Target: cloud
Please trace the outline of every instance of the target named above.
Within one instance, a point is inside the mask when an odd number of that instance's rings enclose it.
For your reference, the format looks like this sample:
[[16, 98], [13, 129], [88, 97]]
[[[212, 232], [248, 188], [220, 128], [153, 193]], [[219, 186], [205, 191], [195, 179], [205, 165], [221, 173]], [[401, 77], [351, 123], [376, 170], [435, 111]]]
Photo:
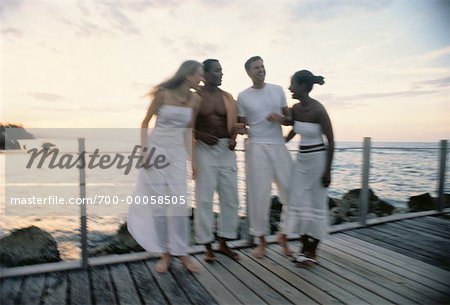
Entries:
[[18, 29], [10, 27], [6, 28], [1, 30], [1, 35], [3, 38], [14, 39], [18, 39], [23, 37], [23, 32]]
[[[437, 90], [425, 90], [411, 89], [413, 90], [396, 91], [380, 93], [370, 93], [341, 96], [333, 94], [326, 94], [318, 95], [317, 97], [319, 101], [323, 101], [328, 107], [333, 108], [345, 109], [354, 108], [365, 105], [367, 101], [372, 100], [391, 98], [399, 98], [416, 97], [420, 95], [425, 95], [432, 94], [438, 92]], [[357, 103], [354, 102], [357, 101]]]
[[423, 58], [429, 61], [433, 60], [450, 55], [450, 46], [446, 46], [446, 47], [429, 52], [424, 55]]
[[423, 88], [424, 87], [441, 88], [450, 86], [450, 75], [449, 77], [445, 77], [436, 79], [427, 80], [415, 82], [411, 86], [415, 89]]
[[291, 7], [291, 11], [297, 19], [300, 18], [299, 20], [306, 19], [311, 19], [323, 21], [347, 15], [351, 15], [363, 12], [364, 13], [369, 13], [384, 9], [390, 5], [394, 0], [342, 0], [338, 1], [332, 0], [306, 0], [304, 1], [299, 1]]
[[134, 24], [130, 18], [128, 18], [124, 11], [125, 11], [124, 7], [129, 8], [126, 1], [123, 1], [118, 3], [115, 1], [99, 1], [97, 7], [103, 15], [107, 19], [114, 28], [126, 33], [131, 34], [142, 34], [138, 27]]
[[182, 49], [186, 51], [187, 53], [191, 52], [198, 55], [203, 57], [206, 56], [211, 56], [212, 54], [216, 54], [220, 48], [216, 45], [212, 43], [206, 42], [201, 42], [189, 40], [185, 39], [183, 42], [184, 47]]
[[174, 39], [167, 37], [159, 37], [160, 43], [175, 53], [177, 53], [181, 50], [188, 55], [191, 54], [195, 54], [200, 57], [211, 56], [217, 53], [220, 49], [218, 45], [208, 42], [202, 42], [190, 39], [182, 38]]
[[3, 17], [3, 15], [8, 13], [9, 15], [10, 11], [11, 11], [20, 7], [24, 1], [25, 0], [1, 0], [0, 3], [0, 17]]
[[29, 92], [28, 95], [36, 99], [45, 101], [50, 102], [54, 102], [66, 100], [63, 96], [57, 94], [41, 92]]

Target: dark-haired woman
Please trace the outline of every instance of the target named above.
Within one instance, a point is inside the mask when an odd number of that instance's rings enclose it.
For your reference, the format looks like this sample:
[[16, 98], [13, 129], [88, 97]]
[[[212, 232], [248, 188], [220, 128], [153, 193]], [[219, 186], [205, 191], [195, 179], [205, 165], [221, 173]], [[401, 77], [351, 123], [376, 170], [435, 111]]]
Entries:
[[[147, 251], [161, 253], [161, 258], [154, 268], [158, 272], [167, 272], [172, 256], [178, 256], [183, 265], [192, 272], [197, 272], [200, 268], [188, 257], [189, 220], [187, 216], [188, 209], [186, 188], [186, 161], [191, 139], [188, 128], [192, 128], [201, 99], [198, 95], [189, 89], [198, 87], [199, 82], [203, 80], [204, 71], [201, 63], [191, 60], [183, 63], [173, 77], [155, 87], [151, 94], [153, 100], [141, 125], [141, 141], [142, 147], [148, 148], [144, 155], [149, 154], [149, 149], [156, 149], [155, 155], [161, 155], [166, 159], [167, 167], [159, 169], [153, 167], [140, 169], [135, 194], [135, 202], [130, 207], [128, 215], [128, 230], [139, 244]], [[150, 135], [147, 135], [149, 122], [153, 116], [156, 116], [156, 124]], [[170, 203], [166, 206], [168, 197]]]
[[[287, 142], [293, 137], [294, 133], [300, 134], [301, 138], [299, 150], [295, 164], [292, 170], [286, 228], [286, 234], [299, 234], [302, 245], [295, 259], [297, 266], [304, 267], [316, 262], [318, 243], [327, 235], [328, 215], [328, 197], [327, 192], [331, 179], [330, 173], [334, 150], [334, 140], [332, 126], [327, 112], [322, 104], [309, 96], [314, 84], [324, 85], [324, 80], [322, 76], [316, 76], [306, 70], [302, 70], [295, 73], [292, 77], [289, 89], [292, 93], [293, 98], [300, 101], [292, 107], [293, 123], [293, 129], [286, 139]], [[323, 135], [327, 139], [325, 144]]]

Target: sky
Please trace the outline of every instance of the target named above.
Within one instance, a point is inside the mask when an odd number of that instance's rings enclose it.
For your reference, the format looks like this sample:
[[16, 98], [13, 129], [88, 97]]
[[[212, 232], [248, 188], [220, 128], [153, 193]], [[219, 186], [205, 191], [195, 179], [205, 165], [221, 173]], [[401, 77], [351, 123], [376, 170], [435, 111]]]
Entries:
[[208, 58], [220, 59], [224, 73], [222, 88], [237, 98], [238, 93], [251, 85], [243, 65], [250, 56], [259, 55], [264, 59], [267, 73], [266, 81], [280, 85], [285, 89], [289, 106], [296, 103], [288, 90], [290, 78], [297, 70], [307, 69], [326, 78], [323, 86], [315, 86], [310, 95], [325, 106], [332, 121], [336, 141], [360, 141], [365, 137], [372, 137], [373, 141], [436, 141], [450, 138], [450, 0], [160, 0], [0, 0], [0, 122], [22, 123], [27, 128], [79, 128], [139, 127], [149, 103], [144, 96], [153, 86], [170, 77], [184, 60], [192, 59], [202, 61]]

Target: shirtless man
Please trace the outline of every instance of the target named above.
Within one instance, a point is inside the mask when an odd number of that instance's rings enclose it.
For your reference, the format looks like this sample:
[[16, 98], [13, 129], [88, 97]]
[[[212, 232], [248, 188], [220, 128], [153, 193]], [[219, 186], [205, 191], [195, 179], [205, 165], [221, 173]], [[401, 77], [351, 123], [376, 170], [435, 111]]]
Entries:
[[226, 243], [226, 239], [233, 239], [237, 238], [238, 214], [237, 173], [236, 156], [234, 151], [236, 134], [236, 108], [234, 99], [230, 94], [220, 89], [223, 73], [219, 61], [214, 59], [208, 59], [203, 62], [205, 73], [205, 85], [198, 91], [203, 100], [196, 119], [195, 144], [196, 190], [196, 207], [194, 217], [194, 221], [197, 243], [204, 244], [206, 248], [204, 258], [208, 262], [213, 262], [217, 259], [213, 252], [211, 244], [214, 240], [214, 216], [212, 206], [213, 194], [217, 190], [220, 201], [220, 212], [218, 216], [217, 233], [219, 240], [219, 247], [218, 251], [234, 259], [239, 259], [238, 254], [230, 249]]

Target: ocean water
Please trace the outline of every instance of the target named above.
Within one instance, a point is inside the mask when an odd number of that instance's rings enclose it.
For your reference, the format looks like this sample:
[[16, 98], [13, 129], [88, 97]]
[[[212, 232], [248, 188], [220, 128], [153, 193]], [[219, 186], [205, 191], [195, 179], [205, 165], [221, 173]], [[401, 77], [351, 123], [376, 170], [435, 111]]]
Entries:
[[[411, 142], [388, 143], [374, 142], [371, 149], [370, 186], [378, 197], [392, 204], [400, 211], [405, 211], [410, 196], [416, 195], [428, 192], [435, 197], [437, 193], [439, 170], [439, 143]], [[78, 259], [80, 255], [79, 246], [79, 221], [78, 210], [68, 216], [11, 216], [5, 213], [5, 189], [0, 187], [0, 236], [4, 236], [12, 230], [34, 225], [46, 230], [57, 240], [62, 259]], [[362, 142], [337, 142], [332, 171], [332, 181], [329, 191], [330, 197], [339, 198], [349, 190], [361, 187], [362, 157]], [[136, 177], [135, 171], [127, 176], [99, 170], [92, 170], [87, 172], [86, 182], [88, 196], [92, 195], [100, 190], [104, 193], [125, 196], [132, 194]], [[93, 247], [109, 239], [116, 231], [121, 223], [125, 221], [128, 206], [123, 205], [114, 209], [114, 213], [97, 213], [93, 210], [88, 209], [89, 246]], [[245, 158], [242, 143], [239, 143], [237, 149], [238, 173], [238, 183], [240, 203], [240, 214], [245, 216]], [[66, 193], [78, 194], [79, 188], [77, 183], [78, 172], [74, 171], [70, 175], [70, 183], [55, 183], [50, 186]], [[36, 183], [22, 188], [22, 195], [29, 196], [45, 186]], [[0, 179], [5, 180], [5, 155], [0, 153]], [[450, 194], [450, 178], [448, 172], [450, 160], [447, 156], [447, 172], [445, 184], [445, 192]], [[294, 159], [296, 152], [297, 142], [290, 142], [288, 146]], [[277, 195], [277, 190], [274, 184], [272, 194]], [[193, 186], [191, 183], [189, 189], [192, 193]], [[1, 181], [4, 186], [6, 181]]]

